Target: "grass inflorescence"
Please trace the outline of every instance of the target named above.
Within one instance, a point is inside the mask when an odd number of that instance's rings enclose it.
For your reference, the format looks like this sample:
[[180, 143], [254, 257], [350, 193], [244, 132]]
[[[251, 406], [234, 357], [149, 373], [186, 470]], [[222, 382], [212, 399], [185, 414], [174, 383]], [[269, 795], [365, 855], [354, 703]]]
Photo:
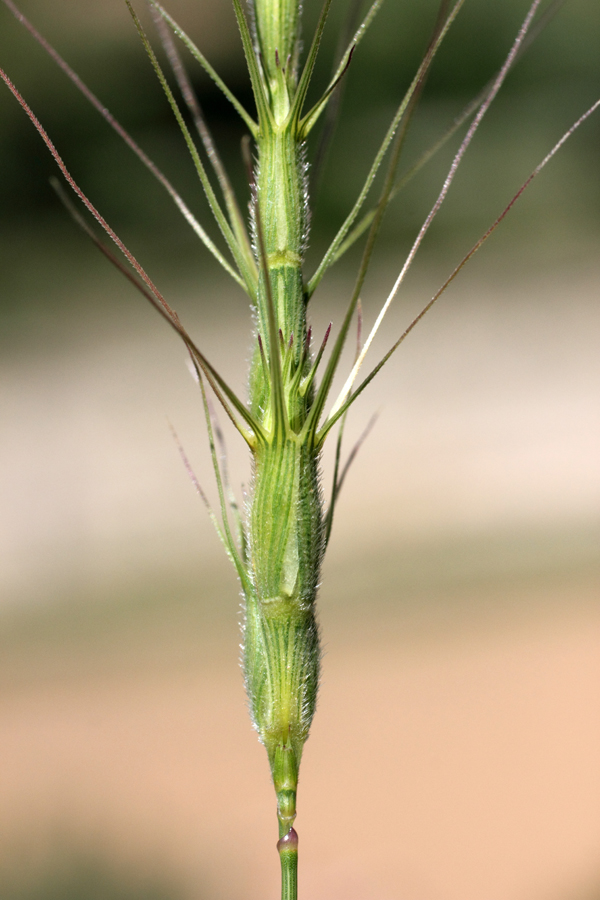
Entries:
[[[375, 0], [359, 20], [356, 3], [349, 6], [356, 21], [317, 100], [307, 102], [332, 0], [325, 0], [314, 32], [303, 49], [299, 0], [232, 0], [256, 106], [252, 113], [239, 102], [192, 39], [157, 0], [147, 2], [178, 90], [173, 89], [135, 8], [126, 0], [134, 24], [185, 141], [222, 240], [217, 245], [164, 174], [10, 0], [3, 1], [160, 182], [204, 246], [249, 298], [255, 323], [247, 400], [233, 390], [194, 340], [148, 274], [75, 181], [51, 139], [8, 75], [0, 70], [3, 79], [34, 124], [76, 196], [125, 258], [124, 263], [57, 186], [71, 214], [113, 264], [119, 267], [180, 336], [191, 359], [201, 391], [219, 500], [219, 511], [213, 510], [200, 489], [223, 545], [238, 574], [244, 598], [244, 673], [252, 721], [267, 752], [277, 799], [283, 897], [292, 900], [297, 892], [296, 794], [301, 757], [316, 705], [321, 660], [315, 606], [322, 562], [332, 528], [336, 503], [347, 469], [341, 455], [344, 420], [348, 410], [564, 142], [600, 104], [593, 104], [555, 144], [490, 226], [411, 323], [366, 376], [362, 372], [368, 351], [449, 189], [475, 133], [518, 58], [563, 3], [532, 2], [499, 69], [441, 137], [401, 176], [398, 171], [405, 139], [436, 54], [449, 33], [466, 0], [441, 0], [425, 53], [393, 115], [357, 198], [313, 272], [305, 270], [310, 221], [307, 138], [336, 107], [338, 94], [355, 53], [384, 0]], [[407, 183], [456, 133], [463, 133], [448, 172], [368, 335], [362, 340], [360, 296], [386, 208]], [[249, 215], [243, 212], [197, 101], [180, 56], [183, 46], [236, 110], [248, 133], [243, 150], [251, 195]], [[357, 276], [342, 323], [318, 337], [308, 323], [309, 303], [327, 271], [365, 235]], [[248, 447], [252, 462], [252, 482], [244, 510], [233, 494], [220, 459], [217, 428], [206, 390], [210, 388]], [[338, 426], [333, 483], [325, 493], [319, 468], [323, 443]], [[331, 391], [351, 330], [358, 329], [356, 357], [338, 395], [332, 399]], [[379, 198], [371, 208], [367, 206], [375, 181], [383, 169]], [[324, 136], [332, 131], [331, 118], [325, 122]]]

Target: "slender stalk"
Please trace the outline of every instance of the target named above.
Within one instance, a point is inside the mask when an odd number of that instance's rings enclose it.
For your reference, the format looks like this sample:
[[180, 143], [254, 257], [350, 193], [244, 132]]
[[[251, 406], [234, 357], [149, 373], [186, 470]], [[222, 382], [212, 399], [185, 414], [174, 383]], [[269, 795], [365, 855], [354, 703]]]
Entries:
[[298, 884], [297, 870], [298, 868], [298, 837], [295, 830], [292, 827], [284, 836], [283, 834], [278, 842], [277, 847], [279, 853], [281, 866], [281, 900], [296, 900], [297, 896]]

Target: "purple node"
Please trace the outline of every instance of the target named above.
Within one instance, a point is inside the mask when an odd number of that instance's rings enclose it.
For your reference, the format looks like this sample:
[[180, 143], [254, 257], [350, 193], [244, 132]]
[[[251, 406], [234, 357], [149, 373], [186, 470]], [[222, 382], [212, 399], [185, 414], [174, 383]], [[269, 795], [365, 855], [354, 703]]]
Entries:
[[292, 826], [287, 833], [277, 842], [277, 848], [279, 852], [286, 851], [296, 851], [298, 847], [298, 834]]

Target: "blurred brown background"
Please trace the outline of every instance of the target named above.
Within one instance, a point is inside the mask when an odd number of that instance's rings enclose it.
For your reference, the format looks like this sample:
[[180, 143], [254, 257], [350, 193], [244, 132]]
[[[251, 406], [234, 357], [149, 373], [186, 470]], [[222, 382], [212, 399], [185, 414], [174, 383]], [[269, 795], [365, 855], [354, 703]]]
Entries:
[[[344, 487], [319, 599], [325, 652], [319, 710], [303, 761], [299, 818], [302, 897], [317, 900], [596, 900], [600, 895], [600, 490], [599, 119], [590, 121], [556, 158], [355, 409], [348, 426], [348, 449], [375, 409], [380, 416]], [[249, 728], [238, 661], [239, 603], [236, 581], [177, 455], [168, 422], [176, 429], [204, 486], [212, 483], [199, 399], [178, 341], [74, 228], [47, 184], [55, 165], [13, 98], [0, 93], [0, 321], [2, 426], [0, 488], [0, 811], [2, 900], [169, 900], [276, 897], [278, 890], [274, 805], [265, 755]], [[151, 179], [3, 7], [0, 11], [0, 62], [28, 99], [80, 183], [142, 262], [230, 382], [243, 390], [251, 320], [242, 295], [228, 283]], [[600, 8], [595, 0], [572, 0], [521, 61], [482, 127], [374, 352], [387, 348], [567, 127], [597, 98]], [[22, 0], [24, 10], [175, 182], [210, 229], [206, 207], [172, 120], [121, 0]], [[425, 45], [436, 3], [388, 1], [348, 72], [343, 113], [315, 201], [309, 268], [315, 264], [346, 212]], [[438, 60], [405, 152], [408, 167], [498, 67], [526, 12], [526, 1], [467, 3]], [[362, 301], [370, 324], [436, 194], [452, 155], [451, 146], [396, 200]], [[169, 7], [244, 101], [250, 103], [235, 23], [228, 1], [172, 0]], [[239, 125], [210, 83], [190, 65], [203, 105], [243, 196]], [[340, 320], [356, 262], [356, 253], [333, 270], [312, 302], [316, 334]], [[334, 5], [317, 78], [325, 82], [347, 4]], [[250, 477], [242, 447], [228, 436], [235, 487]], [[319, 5], [309, 0], [307, 32]]]

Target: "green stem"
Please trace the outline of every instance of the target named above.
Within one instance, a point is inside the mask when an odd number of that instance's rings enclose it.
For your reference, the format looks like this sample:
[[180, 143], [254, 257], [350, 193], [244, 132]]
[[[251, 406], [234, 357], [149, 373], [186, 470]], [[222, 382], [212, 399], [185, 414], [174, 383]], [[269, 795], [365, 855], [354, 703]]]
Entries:
[[291, 828], [278, 842], [277, 847], [279, 852], [281, 865], [281, 900], [297, 900], [297, 874], [298, 852], [298, 836], [295, 829]]

